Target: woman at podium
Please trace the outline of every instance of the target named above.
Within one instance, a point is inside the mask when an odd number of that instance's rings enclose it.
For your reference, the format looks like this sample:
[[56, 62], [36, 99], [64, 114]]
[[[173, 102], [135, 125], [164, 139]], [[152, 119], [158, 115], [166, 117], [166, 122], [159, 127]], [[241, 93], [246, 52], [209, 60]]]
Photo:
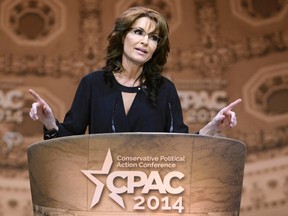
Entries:
[[[35, 103], [33, 103], [29, 114], [33, 120], [38, 120], [44, 124], [44, 139], [48, 139], [65, 136], [85, 134], [87, 127], [90, 134], [101, 133], [130, 132], [162, 132], [189, 133], [188, 129], [183, 120], [182, 110], [179, 98], [174, 84], [161, 74], [167, 61], [168, 54], [170, 50], [169, 37], [169, 27], [164, 17], [156, 11], [148, 8], [140, 7], [132, 7], [127, 10], [116, 19], [114, 27], [108, 38], [108, 43], [106, 57], [106, 63], [104, 67], [83, 77], [77, 89], [73, 102], [62, 123], [60, 123], [54, 115], [52, 109], [43, 98], [31, 89], [29, 91], [35, 99]], [[228, 126], [233, 127], [237, 124], [235, 113], [231, 109], [242, 100], [238, 99], [220, 111], [207, 125], [200, 129], [198, 133], [204, 135], [213, 135], [223, 128]]]

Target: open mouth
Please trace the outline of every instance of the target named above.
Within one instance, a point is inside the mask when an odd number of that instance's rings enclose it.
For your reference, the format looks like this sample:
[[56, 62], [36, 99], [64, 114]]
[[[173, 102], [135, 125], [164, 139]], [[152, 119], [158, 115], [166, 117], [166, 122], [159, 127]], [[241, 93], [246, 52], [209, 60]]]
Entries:
[[135, 48], [136, 50], [146, 54], [148, 53], [147, 50], [140, 48]]

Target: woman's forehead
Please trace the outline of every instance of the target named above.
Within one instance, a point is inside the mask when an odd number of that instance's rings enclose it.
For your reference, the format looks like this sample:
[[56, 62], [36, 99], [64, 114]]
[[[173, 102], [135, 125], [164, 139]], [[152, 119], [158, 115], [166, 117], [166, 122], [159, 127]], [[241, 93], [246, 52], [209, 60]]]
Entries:
[[153, 20], [147, 17], [142, 17], [135, 20], [135, 21], [132, 26], [133, 28], [138, 27], [140, 27], [147, 31], [151, 32], [155, 31], [156, 27], [156, 22]]

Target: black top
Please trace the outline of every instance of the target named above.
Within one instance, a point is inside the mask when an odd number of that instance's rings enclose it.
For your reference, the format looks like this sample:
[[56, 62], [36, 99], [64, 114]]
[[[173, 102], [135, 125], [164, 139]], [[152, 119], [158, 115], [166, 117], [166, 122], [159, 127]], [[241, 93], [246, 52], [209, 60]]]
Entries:
[[[158, 91], [156, 106], [151, 104], [145, 93], [146, 86], [130, 87], [123, 86], [114, 79], [113, 82], [113, 87], [108, 86], [104, 80], [104, 71], [96, 71], [83, 77], [78, 87], [71, 107], [66, 115], [63, 123], [58, 123], [59, 129], [54, 137], [59, 137], [73, 135], [79, 135], [84, 134], [88, 126], [90, 134], [101, 133], [124, 132], [163, 132], [188, 133], [188, 128], [183, 121], [182, 110], [179, 98], [174, 84], [169, 79], [165, 78]], [[121, 92], [126, 92], [137, 93], [129, 111], [127, 115], [125, 113]], [[44, 135], [44, 139], [51, 138]]]

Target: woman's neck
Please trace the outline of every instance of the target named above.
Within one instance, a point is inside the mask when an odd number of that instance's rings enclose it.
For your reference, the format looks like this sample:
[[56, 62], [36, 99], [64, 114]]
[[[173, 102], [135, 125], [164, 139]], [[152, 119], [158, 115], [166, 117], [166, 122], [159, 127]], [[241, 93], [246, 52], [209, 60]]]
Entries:
[[114, 73], [115, 78], [120, 84], [128, 87], [132, 87], [141, 85], [141, 80], [139, 79], [142, 72], [142, 69], [141, 71], [137, 71], [131, 72], [133, 71], [128, 71], [124, 69], [124, 70]]

